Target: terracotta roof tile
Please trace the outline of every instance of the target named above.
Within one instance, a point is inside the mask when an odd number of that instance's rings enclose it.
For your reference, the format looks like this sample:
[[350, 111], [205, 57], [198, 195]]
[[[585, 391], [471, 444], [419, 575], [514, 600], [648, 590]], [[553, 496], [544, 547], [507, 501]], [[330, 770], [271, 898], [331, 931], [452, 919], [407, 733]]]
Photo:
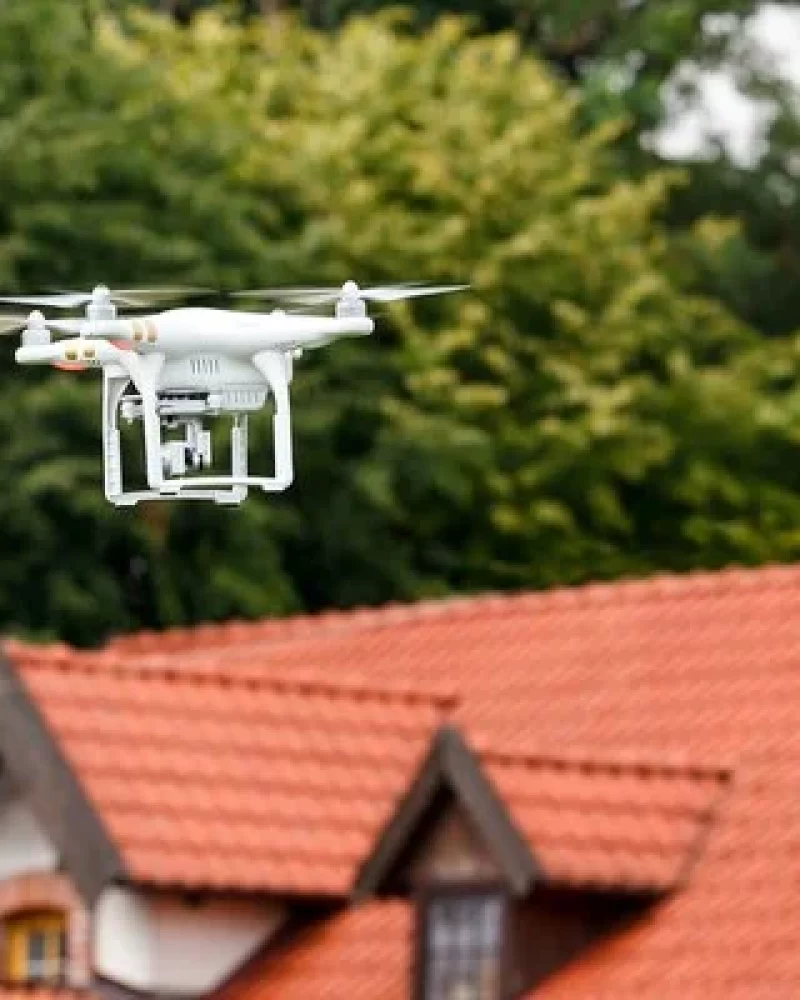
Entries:
[[158, 670], [89, 655], [31, 652], [15, 647], [13, 656], [22, 677], [120, 851], [131, 879], [149, 884], [325, 895], [345, 895], [373, 838], [387, 818], [440, 721], [445, 702], [419, 694], [355, 684], [339, 688], [323, 678], [235, 678], [206, 671]]
[[98, 993], [89, 990], [61, 987], [53, 987], [34, 985], [29, 986], [25, 985], [16, 986], [8, 984], [9, 985], [0, 985], [0, 1000], [99, 1000]]
[[699, 772], [686, 769], [647, 768], [641, 766], [575, 763], [542, 759], [484, 754], [481, 764], [508, 809], [517, 828], [527, 840], [549, 883], [575, 887], [652, 891], [671, 889], [681, 883], [704, 837], [729, 775], [720, 771]]
[[662, 575], [647, 579], [559, 588], [550, 591], [449, 598], [408, 605], [394, 605], [254, 621], [229, 622], [158, 632], [143, 631], [117, 637], [108, 644], [110, 650], [139, 654], [196, 651], [203, 653], [214, 647], [250, 646], [263, 642], [272, 643], [358, 631], [375, 631], [426, 622], [433, 626], [449, 627], [454, 621], [476, 619], [485, 622], [531, 614], [549, 615], [589, 610], [597, 619], [606, 605], [612, 613], [630, 605], [655, 605], [659, 607], [701, 599], [707, 607], [716, 600], [725, 605], [731, 598], [744, 597], [754, 591], [763, 596], [767, 592], [797, 592], [800, 568], [793, 566], [771, 566], [754, 571], [736, 568], [710, 573], [701, 571], [679, 575]]
[[[639, 776], [595, 772], [589, 780], [539, 768], [535, 802], [495, 766], [492, 777], [531, 839], [545, 845], [546, 829], [561, 833], [543, 849], [553, 870], [592, 870], [634, 882], [643, 875], [665, 884], [676, 878], [675, 849], [715, 801], [716, 815], [687, 884], [652, 911], [650, 917], [592, 950], [532, 993], [531, 997], [607, 1000], [680, 1000], [685, 997], [737, 1000], [795, 996], [800, 990], [800, 908], [795, 887], [800, 881], [800, 810], [796, 779], [800, 771], [800, 567], [778, 567], [587, 587], [550, 593], [425, 605], [408, 611], [400, 626], [381, 611], [245, 627], [225, 650], [230, 664], [283, 672], [313, 667], [353, 671], [357, 652], [373, 680], [401, 676], [412, 685], [433, 677], [462, 696], [454, 718], [482, 756], [499, 747], [509, 749], [509, 759], [521, 756], [587, 765], [645, 768]], [[295, 989], [305, 966], [318, 958], [332, 975], [326, 998], [346, 1000], [361, 981], [358, 970], [343, 957], [350, 948], [385, 948], [367, 909], [355, 920], [336, 918], [330, 938], [298, 948], [296, 967], [276, 966], [264, 980], [283, 998], [283, 985]], [[194, 659], [214, 659], [186, 634], [171, 639]], [[385, 995], [407, 996], [398, 974], [386, 971]], [[396, 947], [408, 948], [408, 927], [397, 915]], [[659, 777], [657, 764], [685, 770], [686, 779]], [[211, 628], [203, 642], [226, 644], [225, 631]], [[728, 791], [715, 799], [722, 772], [733, 774]], [[141, 651], [160, 648], [155, 638], [140, 642]], [[328, 945], [347, 933], [358, 941]], [[630, 823], [638, 809], [649, 823]]]
[[411, 936], [411, 910], [402, 902], [371, 902], [352, 909], [304, 932], [280, 953], [254, 962], [217, 995], [218, 1000], [310, 1000], [408, 1000], [410, 993], [409, 947]]
[[[661, 1000], [784, 997], [800, 994], [799, 905], [800, 870], [800, 567], [775, 567], [584, 587], [547, 593], [470, 599], [185, 631], [121, 639], [64, 682], [77, 657], [65, 648], [15, 658], [91, 793], [128, 832], [126, 854], [136, 871], [167, 883], [171, 878], [276, 880], [309, 891], [312, 880], [340, 892], [351, 875], [332, 843], [340, 836], [353, 871], [359, 836], [382, 825], [370, 808], [382, 794], [386, 814], [411, 779], [434, 725], [447, 713], [489, 765], [519, 827], [548, 858], [552, 870], [630, 883], [673, 884], [691, 838], [714, 812], [688, 880], [638, 924], [592, 950], [542, 987], [535, 996]], [[401, 904], [373, 904], [347, 913], [318, 928], [249, 981], [252, 999], [407, 997], [409, 915]], [[255, 835], [266, 790], [281, 804], [256, 865], [230, 856], [225, 832], [202, 830], [212, 797], [248, 844]], [[308, 838], [308, 858], [282, 853], [292, 833], [302, 834], [327, 828], [330, 839]], [[125, 812], [118, 783], [138, 779], [140, 804]], [[343, 826], [330, 789], [358, 803]], [[524, 779], [516, 780], [519, 759], [574, 765], [572, 772], [525, 763]], [[137, 819], [155, 811], [163, 824], [143, 838]], [[345, 741], [336, 736], [338, 711], [351, 728]], [[196, 831], [170, 826], [180, 816], [199, 825]], [[722, 773], [733, 775], [725, 793], [719, 791]], [[190, 851], [177, 833], [193, 837]], [[57, 703], [65, 708], [61, 734]]]

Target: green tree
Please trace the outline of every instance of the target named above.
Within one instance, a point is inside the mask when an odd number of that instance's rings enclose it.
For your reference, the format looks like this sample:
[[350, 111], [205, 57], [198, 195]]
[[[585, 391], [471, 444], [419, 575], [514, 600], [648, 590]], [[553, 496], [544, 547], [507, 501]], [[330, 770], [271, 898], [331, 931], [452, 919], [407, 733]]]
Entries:
[[16, 53], [37, 42], [39, 56], [17, 69], [20, 82], [1, 86], [0, 266], [7, 287], [173, 279], [234, 286], [303, 281], [470, 280], [470, 295], [393, 308], [371, 341], [343, 342], [300, 361], [294, 387], [298, 481], [289, 493], [226, 510], [174, 503], [119, 513], [101, 500], [97, 391], [88, 379], [11, 370], [9, 350], [0, 403], [0, 618], [11, 627], [95, 642], [109, 630], [488, 588], [526, 587], [672, 568], [796, 558], [798, 551], [796, 344], [780, 339], [767, 346], [719, 305], [691, 290], [695, 260], [712, 259], [730, 243], [728, 226], [708, 220], [677, 244], [659, 218], [677, 176], [660, 172], [635, 181], [619, 175], [616, 126], [585, 127], [578, 100], [509, 34], [471, 38], [462, 22], [447, 18], [422, 37], [390, 18], [356, 19], [336, 36], [317, 35], [294, 23], [237, 25], [207, 12], [184, 30], [163, 19], [89, 22], [73, 7], [53, 3], [49, 20], [20, 0], [0, 9], [0, 38]]
[[[696, 260], [700, 288], [723, 299], [736, 314], [769, 335], [793, 331], [800, 311], [800, 210], [796, 192], [796, 152], [800, 122], [796, 96], [776, 74], [770, 61], [759, 58], [746, 43], [746, 25], [765, 5], [759, 0], [458, 0], [426, 0], [410, 5], [416, 26], [426, 30], [442, 13], [469, 15], [476, 31], [495, 32], [512, 29], [562, 77], [581, 88], [580, 118], [590, 127], [606, 120], [627, 119], [629, 127], [616, 147], [623, 172], [637, 176], [658, 166], [658, 155], [647, 146], [650, 134], [669, 120], [667, 84], [684, 64], [706, 69], [726, 68], [746, 94], [771, 101], [777, 113], [767, 135], [767, 155], [754, 164], [737, 164], [722, 145], [708, 162], [691, 163], [691, 183], [664, 206], [678, 232], [710, 212], [740, 219], [741, 231], [723, 254]], [[372, 12], [395, 5], [396, 0], [240, 0], [223, 4], [217, 0], [152, 0], [149, 6], [171, 12], [186, 22], [193, 14], [213, 6], [272, 17], [286, 10], [300, 10], [310, 24], [335, 29], [355, 13]], [[800, 12], [798, 0], [774, 0], [769, 6]]]
[[[266, 176], [277, 152], [308, 201], [316, 254], [337, 264], [337, 275], [470, 277], [476, 293], [458, 303], [397, 312], [384, 349], [390, 368], [382, 385], [370, 372], [376, 362], [362, 345], [348, 346], [325, 360], [299, 388], [301, 420], [320, 420], [302, 394], [313, 385], [314, 399], [340, 401], [325, 423], [356, 459], [321, 483], [310, 474], [298, 486], [296, 502], [307, 510], [301, 568], [328, 551], [329, 581], [320, 597], [337, 601], [368, 600], [430, 588], [516, 586], [774, 557], [795, 550], [797, 480], [771, 464], [792, 445], [792, 406], [783, 424], [759, 424], [771, 388], [767, 351], [716, 304], [682, 291], [669, 234], [655, 222], [669, 192], [670, 176], [657, 173], [635, 183], [615, 176], [608, 153], [615, 134], [607, 127], [576, 135], [577, 102], [509, 37], [468, 39], [460, 22], [445, 21], [421, 40], [366, 20], [352, 23], [333, 43], [320, 40], [312, 66], [300, 66], [290, 46], [254, 114], [264, 117], [264, 144], [254, 144], [248, 163], [252, 177]], [[692, 245], [698, 255], [727, 242], [727, 227], [709, 222], [695, 230]], [[409, 566], [393, 585], [380, 587], [383, 558], [395, 549]], [[380, 553], [381, 565], [368, 574], [344, 573], [363, 554]], [[314, 517], [315, 497], [326, 493], [337, 523]], [[356, 367], [348, 381], [335, 370], [351, 356]], [[347, 530], [350, 515], [359, 509], [359, 532]], [[385, 567], [403, 568], [404, 560], [390, 558]], [[269, 112], [280, 101], [280, 118]]]
[[[78, 5], [40, 0], [3, 4], [0, 13], [0, 284], [4, 289], [87, 288], [96, 282], [251, 281], [269, 269], [273, 218], [281, 211], [275, 197], [267, 208], [230, 182], [221, 188], [217, 179], [242, 152], [235, 135], [216, 134], [212, 143], [191, 107], [165, 93], [161, 77], [142, 65], [120, 64], [116, 37], [99, 22], [95, 26]], [[246, 520], [198, 510], [181, 510], [167, 525], [158, 509], [135, 512], [111, 511], [102, 499], [98, 386], [90, 375], [77, 379], [14, 366], [11, 338], [3, 338], [0, 376], [0, 618], [7, 628], [60, 634], [74, 641], [93, 642], [109, 630], [239, 613], [260, 614], [296, 607], [298, 601], [280, 565], [266, 507], [252, 509]], [[230, 554], [228, 562], [215, 557], [219, 550]]]

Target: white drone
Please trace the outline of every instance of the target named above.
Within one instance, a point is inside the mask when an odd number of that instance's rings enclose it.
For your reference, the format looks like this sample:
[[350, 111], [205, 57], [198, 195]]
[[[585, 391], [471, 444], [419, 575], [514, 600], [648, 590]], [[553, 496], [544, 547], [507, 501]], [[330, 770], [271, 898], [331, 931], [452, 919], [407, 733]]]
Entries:
[[[111, 503], [123, 506], [154, 499], [209, 499], [219, 504], [240, 504], [251, 486], [267, 491], [284, 491], [294, 480], [289, 389], [294, 359], [307, 349], [323, 346], [341, 337], [370, 335], [375, 326], [366, 309], [366, 301], [387, 302], [460, 290], [466, 285], [403, 285], [361, 289], [350, 280], [339, 288], [295, 288], [238, 293], [244, 297], [270, 299], [312, 310], [326, 304], [335, 304], [334, 316], [291, 313], [278, 309], [265, 313], [206, 308], [177, 308], [146, 315], [118, 317], [117, 306], [139, 309], [198, 290], [157, 289], [112, 291], [100, 284], [93, 292], [0, 298], [0, 303], [72, 309], [87, 306], [85, 317], [48, 319], [37, 309], [28, 316], [0, 316], [0, 332], [22, 331], [21, 345], [14, 355], [20, 364], [48, 364], [67, 369], [103, 368], [103, 436], [105, 495]], [[271, 396], [273, 400], [274, 475], [266, 477], [248, 474], [248, 415], [264, 407]], [[143, 421], [147, 489], [125, 490], [119, 415], [129, 422]], [[212, 463], [211, 431], [204, 429], [203, 419], [223, 414], [232, 415], [230, 474], [202, 474]], [[74, 335], [54, 342], [52, 331]], [[182, 435], [165, 440], [164, 431]]]

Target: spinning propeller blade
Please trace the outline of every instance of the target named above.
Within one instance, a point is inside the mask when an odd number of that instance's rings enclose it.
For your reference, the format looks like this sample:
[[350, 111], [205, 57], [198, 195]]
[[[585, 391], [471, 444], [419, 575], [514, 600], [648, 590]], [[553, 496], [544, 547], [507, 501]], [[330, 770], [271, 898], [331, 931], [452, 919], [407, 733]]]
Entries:
[[111, 290], [111, 297], [114, 302], [121, 305], [127, 305], [134, 308], [148, 308], [156, 306], [160, 303], [213, 294], [215, 290], [205, 287], [193, 287], [174, 286], [172, 287], [158, 287], [142, 289], [117, 289]]
[[58, 293], [38, 296], [0, 296], [0, 303], [36, 307], [46, 307], [75, 308], [91, 300], [91, 295], [85, 296], [80, 293]]
[[312, 307], [336, 302], [343, 297], [350, 296], [363, 300], [387, 303], [419, 297], [452, 293], [467, 289], [469, 284], [429, 285], [422, 283], [410, 283], [360, 288], [354, 283], [349, 282], [345, 285], [333, 287], [311, 287], [271, 288], [244, 291], [234, 294], [238, 298], [264, 298], [291, 303], [295, 305]]
[[18, 332], [26, 327], [28, 323], [28, 316], [20, 315], [0, 315], [0, 335], [9, 334]]
[[465, 290], [470, 286], [466, 284], [453, 284], [451, 285], [433, 285], [413, 287], [409, 286], [386, 286], [369, 289], [363, 297], [369, 300], [379, 302], [391, 302], [420, 297], [452, 293]]
[[37, 307], [45, 307], [73, 309], [95, 302], [109, 301], [119, 305], [135, 308], [146, 308], [154, 306], [161, 302], [181, 299], [199, 295], [210, 294], [212, 290], [207, 288], [174, 286], [139, 289], [108, 289], [104, 286], [99, 286], [91, 292], [64, 292], [40, 295], [0, 296], [0, 303]]

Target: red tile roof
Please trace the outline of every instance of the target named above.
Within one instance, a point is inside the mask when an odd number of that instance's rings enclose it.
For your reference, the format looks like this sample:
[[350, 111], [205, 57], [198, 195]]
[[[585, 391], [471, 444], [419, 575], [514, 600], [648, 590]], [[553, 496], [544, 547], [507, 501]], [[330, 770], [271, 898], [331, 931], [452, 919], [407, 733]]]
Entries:
[[576, 888], [639, 891], [665, 891], [681, 884], [700, 850], [727, 779], [726, 773], [675, 768], [634, 767], [485, 754], [481, 761], [485, 771], [508, 808], [513, 821], [530, 845], [548, 883]]
[[[800, 567], [655, 578], [651, 581], [587, 586], [547, 593], [424, 603], [418, 606], [304, 618], [295, 622], [209, 627], [194, 641], [189, 633], [168, 634], [164, 642], [180, 648], [182, 663], [224, 663], [227, 671], [256, 670], [282, 676], [294, 670], [323, 669], [333, 677], [360, 673], [374, 684], [402, 678], [407, 685], [458, 692], [462, 703], [454, 715], [474, 743], [489, 737], [493, 746], [527, 752], [620, 762], [727, 765], [771, 741], [779, 752], [796, 727], [794, 694], [800, 693], [800, 679], [794, 667], [800, 658]], [[140, 662], [152, 651], [163, 652], [153, 636], [136, 641]]]
[[280, 952], [257, 959], [218, 994], [215, 1000], [408, 1000], [411, 995], [409, 958], [412, 929], [411, 908], [402, 902], [371, 902], [352, 908], [333, 920], [328, 920], [305, 931]]
[[380, 826], [385, 822], [440, 721], [444, 704], [438, 699], [398, 689], [382, 690], [355, 683], [331, 684], [324, 674], [288, 678], [230, 676], [224, 671], [159, 669], [63, 651], [36, 651], [14, 644], [11, 649], [16, 667], [121, 853], [131, 878], [147, 884], [327, 895], [345, 895]]
[[99, 1000], [99, 993], [88, 990], [62, 987], [54, 987], [35, 985], [28, 986], [22, 985], [0, 985], [0, 1000]]
[[[703, 853], [686, 883], [634, 928], [601, 945], [548, 982], [536, 996], [630, 999], [641, 998], [794, 996], [800, 992], [799, 912], [796, 887], [800, 882], [800, 814], [797, 807], [800, 776], [800, 567], [681, 576], [520, 596], [482, 598], [296, 619], [289, 622], [216, 627], [117, 641], [114, 655], [136, 659], [138, 674], [126, 697], [136, 698], [150, 660], [157, 679], [169, 652], [175, 678], [198, 670], [255, 685], [318, 674], [372, 687], [401, 682], [411, 689], [458, 692], [459, 702], [449, 715], [481, 755], [553, 760], [598, 768], [642, 768], [636, 788], [616, 777], [604, 806], [571, 775], [562, 776], [558, 807], [528, 807], [526, 790], [490, 763], [491, 777], [504, 792], [517, 823], [534, 840], [560, 823], [560, 841], [587, 844], [603, 836], [609, 846], [600, 868], [622, 843], [626, 860], [650, 864], [654, 845], [666, 851], [668, 878], [675, 878], [675, 846], [686, 834], [685, 817], [702, 820], [722, 771], [733, 774], [729, 790], [720, 798]], [[284, 955], [251, 996], [319, 996], [349, 1000], [357, 995], [400, 997], [399, 954], [408, 962], [407, 918], [401, 905], [374, 904], [336, 918]], [[415, 755], [393, 768], [395, 793], [411, 777]], [[667, 768], [706, 778], [663, 782], [657, 775]], [[651, 821], [649, 833], [631, 822], [634, 801]], [[163, 695], [161, 712], [181, 711], [185, 731], [185, 706]], [[201, 833], [194, 827], [172, 831], [176, 846]], [[277, 755], [287, 768], [290, 753], [309, 746], [306, 738]], [[424, 719], [417, 732], [435, 724], [433, 708], [418, 707]], [[325, 982], [323, 994], [302, 983], [315, 972]], [[357, 752], [357, 739], [337, 744], [336, 753]], [[106, 699], [121, 698], [119, 676], [109, 687]], [[384, 694], [375, 719], [394, 702]], [[542, 771], [532, 781], [539, 789], [550, 780]], [[163, 829], [151, 841], [163, 846]]]
[[[800, 814], [797, 807], [800, 778], [800, 567], [775, 567], [584, 587], [550, 593], [456, 601], [275, 624], [207, 628], [200, 634], [174, 634], [166, 640], [194, 660], [214, 660], [213, 643], [223, 649], [231, 671], [239, 664], [279, 673], [316, 666], [335, 672], [363, 668], [375, 682], [398, 675], [412, 685], [434, 680], [457, 689], [463, 699], [454, 716], [478, 750], [511, 748], [514, 753], [610, 764], [731, 767], [733, 779], [689, 882], [635, 927], [589, 952], [534, 992], [537, 997], [603, 1000], [788, 997], [800, 993], [800, 906], [796, 889], [800, 881]], [[351, 950], [389, 947], [365, 913], [335, 921], [317, 954], [338, 986], [325, 997], [346, 1000], [361, 981], [358, 967], [346, 959]], [[264, 981], [279, 996], [296, 982], [315, 947], [306, 943], [291, 970], [274, 969]], [[571, 813], [576, 836], [597, 823], [590, 810]], [[141, 654], [163, 648], [159, 638], [128, 640]], [[400, 996], [397, 976], [386, 969], [386, 996]], [[640, 787], [658, 801], [664, 790], [662, 783], [643, 781]], [[397, 947], [407, 948], [406, 928], [398, 916]], [[338, 934], [354, 936], [346, 945], [327, 945]], [[609, 814], [608, 837], [618, 836], [621, 828]]]

